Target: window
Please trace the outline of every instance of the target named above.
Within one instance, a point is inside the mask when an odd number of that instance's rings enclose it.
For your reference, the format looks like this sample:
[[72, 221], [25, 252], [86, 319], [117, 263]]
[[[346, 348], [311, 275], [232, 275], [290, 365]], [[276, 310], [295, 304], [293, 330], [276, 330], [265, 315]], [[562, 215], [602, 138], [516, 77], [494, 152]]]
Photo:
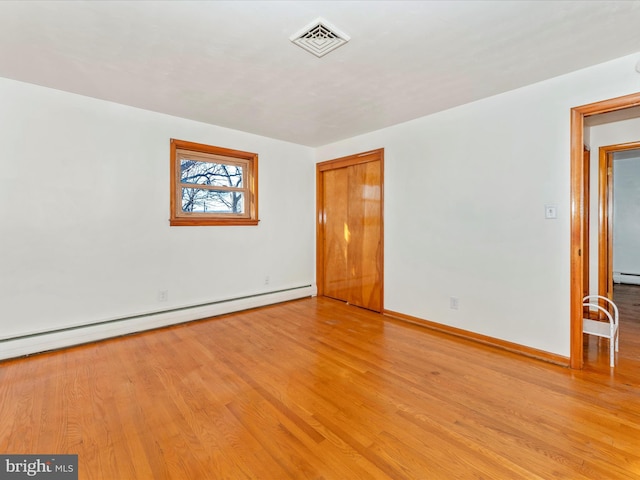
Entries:
[[175, 226], [222, 225], [258, 225], [257, 190], [257, 166], [258, 158], [257, 154], [172, 139], [171, 144], [171, 208], [170, 225]]

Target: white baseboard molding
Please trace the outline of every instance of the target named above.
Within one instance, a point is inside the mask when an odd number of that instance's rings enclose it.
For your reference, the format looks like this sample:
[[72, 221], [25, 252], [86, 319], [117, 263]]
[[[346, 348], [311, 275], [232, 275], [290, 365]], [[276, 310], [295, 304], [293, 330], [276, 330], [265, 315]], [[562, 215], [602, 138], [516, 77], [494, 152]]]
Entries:
[[316, 295], [316, 288], [309, 285], [281, 290], [203, 304], [176, 308], [169, 310], [107, 320], [91, 324], [21, 336], [0, 341], [0, 360], [24, 356], [124, 335], [226, 314], [230, 313], [308, 297]]
[[640, 285], [640, 274], [630, 274], [617, 272], [613, 272], [613, 279], [614, 283], [631, 284]]

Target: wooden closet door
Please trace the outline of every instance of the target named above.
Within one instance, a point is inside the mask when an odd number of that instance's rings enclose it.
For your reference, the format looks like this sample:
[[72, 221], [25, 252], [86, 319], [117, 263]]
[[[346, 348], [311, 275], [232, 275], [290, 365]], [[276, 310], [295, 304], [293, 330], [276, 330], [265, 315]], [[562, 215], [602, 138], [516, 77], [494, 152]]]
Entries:
[[381, 211], [381, 194], [380, 161], [375, 161], [349, 166], [348, 224], [350, 233], [350, 240], [348, 244], [347, 255], [350, 285], [348, 302], [352, 304], [376, 311], [381, 311], [380, 285]]
[[349, 302], [349, 272], [347, 260], [349, 238], [350, 234], [348, 227], [348, 203], [349, 173], [348, 168], [338, 168], [340, 169], [329, 170], [323, 173], [323, 198], [325, 222], [323, 235], [324, 239], [324, 277], [323, 288], [325, 296]]
[[318, 280], [319, 294], [347, 302], [361, 307], [380, 312], [382, 308], [382, 240], [383, 236], [382, 215], [382, 166], [381, 151], [375, 151], [369, 155], [349, 157], [328, 162], [318, 165], [319, 198], [318, 255], [319, 276]]

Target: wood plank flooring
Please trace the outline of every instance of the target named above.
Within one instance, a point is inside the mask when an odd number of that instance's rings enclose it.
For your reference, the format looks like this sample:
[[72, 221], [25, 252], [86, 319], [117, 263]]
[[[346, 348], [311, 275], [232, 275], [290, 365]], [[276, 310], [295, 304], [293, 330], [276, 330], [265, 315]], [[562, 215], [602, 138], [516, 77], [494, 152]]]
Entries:
[[640, 479], [640, 369], [633, 359], [624, 357], [615, 370], [592, 367], [576, 371], [475, 344], [324, 298], [312, 298], [40, 355], [0, 363], [0, 453], [78, 453], [80, 479], [116, 480], [139, 479], [261, 479], [265, 480], [442, 479]]

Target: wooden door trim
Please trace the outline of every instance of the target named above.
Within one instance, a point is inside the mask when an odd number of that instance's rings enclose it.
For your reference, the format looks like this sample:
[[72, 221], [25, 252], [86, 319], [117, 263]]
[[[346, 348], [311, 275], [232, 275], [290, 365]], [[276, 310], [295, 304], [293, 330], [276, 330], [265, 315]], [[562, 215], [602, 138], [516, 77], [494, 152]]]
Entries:
[[380, 303], [381, 312], [384, 311], [384, 148], [373, 150], [325, 161], [316, 164], [316, 276], [317, 296], [324, 296], [324, 238], [322, 233], [323, 229], [324, 211], [324, 192], [322, 178], [323, 171], [349, 167], [350, 166], [375, 161], [380, 161], [381, 174], [380, 197], [381, 217], [380, 236], [381, 247], [380, 256]]
[[598, 294], [612, 299], [613, 289], [613, 247], [612, 243], [613, 233], [613, 153], [623, 151], [640, 149], [640, 141], [599, 147], [599, 207], [598, 276], [599, 280], [598, 289]]
[[610, 225], [612, 214], [610, 202], [608, 197], [611, 191], [609, 181], [610, 183], [609, 169], [612, 163], [606, 147], [600, 147], [599, 150], [598, 193], [598, 227], [599, 231], [598, 244], [598, 294], [609, 298], [609, 286], [610, 254], [608, 246], [608, 242], [610, 238]]
[[[582, 252], [583, 264], [583, 296], [588, 295], [590, 290], [590, 270], [589, 266], [590, 258], [590, 244], [589, 240], [590, 232], [590, 211], [589, 207], [590, 203], [589, 199], [590, 197], [590, 155], [591, 153], [587, 147], [583, 145], [583, 167], [584, 171], [583, 182], [583, 196], [586, 202], [587, 207], [584, 211], [583, 232], [583, 238], [588, 239], [584, 243]], [[589, 314], [589, 307], [583, 307], [583, 313]]]
[[384, 149], [382, 148], [357, 154], [325, 161], [321, 162], [316, 165], [317, 169], [317, 172], [334, 169], [343, 168], [354, 165], [378, 160], [383, 161], [384, 153]]
[[586, 240], [582, 235], [585, 218], [584, 211], [584, 166], [583, 157], [584, 135], [584, 118], [590, 116], [628, 108], [640, 105], [640, 93], [632, 94], [603, 101], [572, 108], [571, 113], [571, 177], [570, 184], [571, 194], [570, 198], [571, 218], [570, 286], [570, 363], [572, 368], [581, 369], [583, 365], [582, 316], [583, 260], [581, 256]]

